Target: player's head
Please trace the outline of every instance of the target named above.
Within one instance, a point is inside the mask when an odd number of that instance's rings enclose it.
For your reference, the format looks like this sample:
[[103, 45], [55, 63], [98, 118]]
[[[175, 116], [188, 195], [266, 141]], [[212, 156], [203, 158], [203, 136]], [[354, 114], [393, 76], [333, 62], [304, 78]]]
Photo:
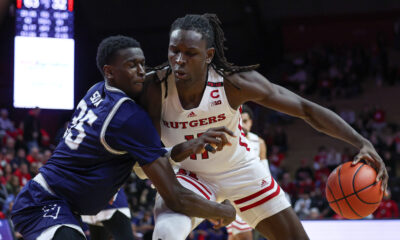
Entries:
[[184, 17], [176, 19], [171, 26], [168, 56], [169, 63], [176, 78], [186, 80], [192, 79], [200, 75], [204, 75], [210, 64], [219, 74], [225, 76], [226, 73], [232, 73], [251, 70], [256, 68], [256, 65], [243, 67], [235, 66], [227, 61], [225, 54], [226, 47], [224, 45], [225, 37], [221, 26], [221, 22], [215, 14], [205, 14], [201, 15], [187, 15]]
[[250, 131], [253, 124], [253, 113], [251, 109], [247, 105], [243, 105], [242, 108], [242, 115], [241, 113], [242, 121], [242, 127], [244, 131], [245, 134], [247, 135]]
[[145, 74], [144, 64], [145, 60], [143, 52], [140, 47], [139, 42], [132, 38], [119, 35], [117, 36], [113, 36], [106, 38], [99, 44], [96, 58], [97, 62], [97, 66], [105, 78], [109, 85], [120, 89], [132, 98], [138, 95], [142, 91]]

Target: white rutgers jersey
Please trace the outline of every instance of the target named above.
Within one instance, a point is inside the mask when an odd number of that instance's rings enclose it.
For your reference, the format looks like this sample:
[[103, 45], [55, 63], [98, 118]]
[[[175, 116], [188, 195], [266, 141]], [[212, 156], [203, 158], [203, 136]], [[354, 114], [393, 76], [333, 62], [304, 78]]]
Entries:
[[171, 73], [167, 78], [167, 88], [165, 83], [161, 83], [162, 89], [161, 137], [162, 141], [166, 147], [172, 147], [177, 144], [200, 136], [210, 128], [224, 126], [233, 131], [236, 137], [231, 137], [227, 135], [233, 146], [225, 146], [223, 150], [213, 154], [207, 151], [202, 154], [192, 155], [179, 164], [184, 169], [198, 173], [205, 173], [210, 174], [231, 172], [258, 159], [258, 155], [251, 151], [249, 143], [245, 136], [241, 126], [241, 116], [240, 109], [236, 110], [231, 108], [226, 96], [224, 86], [223, 77], [216, 73], [214, 69], [210, 68], [206, 85], [201, 101], [198, 107], [187, 110], [183, 109], [179, 99], [174, 77]]
[[252, 152], [253, 151], [256, 156], [260, 156], [260, 143], [259, 136], [251, 132], [248, 132], [247, 134], [247, 138], [249, 142], [249, 146]]

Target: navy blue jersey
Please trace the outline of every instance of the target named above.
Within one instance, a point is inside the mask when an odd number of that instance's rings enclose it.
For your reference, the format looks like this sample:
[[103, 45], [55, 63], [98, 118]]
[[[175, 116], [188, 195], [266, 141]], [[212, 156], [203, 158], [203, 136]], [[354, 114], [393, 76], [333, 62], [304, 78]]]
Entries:
[[56, 195], [66, 200], [74, 211], [82, 215], [94, 215], [104, 208], [130, 174], [133, 166], [137, 160], [141, 166], [149, 163], [164, 155], [166, 151], [162, 148], [160, 138], [146, 112], [124, 93], [120, 90], [109, 86], [103, 81], [94, 85], [79, 103], [62, 141], [58, 145], [53, 155], [40, 170], [49, 186], [54, 191]]

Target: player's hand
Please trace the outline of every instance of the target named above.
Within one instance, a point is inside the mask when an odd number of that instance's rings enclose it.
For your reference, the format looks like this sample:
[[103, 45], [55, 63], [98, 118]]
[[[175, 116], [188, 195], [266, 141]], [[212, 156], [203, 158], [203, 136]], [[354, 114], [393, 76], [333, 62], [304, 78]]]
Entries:
[[382, 180], [382, 184], [381, 187], [382, 191], [386, 192], [387, 188], [388, 178], [388, 174], [386, 169], [385, 164], [382, 159], [378, 154], [371, 143], [367, 142], [360, 150], [360, 151], [355, 157], [352, 163], [354, 165], [360, 161], [365, 160], [367, 164], [374, 168], [377, 172], [377, 176], [376, 180], [377, 182], [381, 180]]
[[227, 217], [223, 218], [213, 219], [207, 219], [214, 225], [213, 228], [216, 229], [217, 229], [228, 225], [236, 219], [236, 211], [232, 205], [229, 201], [230, 200], [225, 200], [220, 204], [226, 205], [228, 208], [229, 214], [228, 212]]
[[[229, 135], [233, 137], [235, 137], [234, 133], [230, 130], [224, 126], [220, 126], [222, 127], [211, 128], [204, 133], [198, 138], [197, 139], [193, 139], [193, 141], [197, 141], [193, 145], [193, 149], [196, 154], [198, 153], [202, 153], [207, 150], [213, 153], [216, 153], [216, 151], [221, 151], [225, 145], [231, 146], [232, 145], [229, 141], [227, 137], [227, 135]], [[207, 144], [211, 145], [213, 147], [211, 148], [206, 148]]]

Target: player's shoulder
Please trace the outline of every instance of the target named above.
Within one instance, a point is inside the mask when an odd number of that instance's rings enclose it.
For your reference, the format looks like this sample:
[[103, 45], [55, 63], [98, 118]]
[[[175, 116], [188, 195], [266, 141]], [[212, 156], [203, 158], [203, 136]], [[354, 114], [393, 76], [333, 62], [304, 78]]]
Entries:
[[250, 83], [262, 80], [266, 80], [266, 78], [256, 70], [248, 70], [250, 71], [236, 72], [238, 73], [228, 74], [225, 77], [225, 78], [230, 81], [234, 84], [239, 86], [245, 86]]
[[260, 143], [261, 144], [265, 145], [265, 142], [263, 138], [259, 137], [258, 136], [258, 140]]
[[259, 136], [257, 134], [250, 132], [248, 132], [248, 139], [252, 141], [259, 141]]

